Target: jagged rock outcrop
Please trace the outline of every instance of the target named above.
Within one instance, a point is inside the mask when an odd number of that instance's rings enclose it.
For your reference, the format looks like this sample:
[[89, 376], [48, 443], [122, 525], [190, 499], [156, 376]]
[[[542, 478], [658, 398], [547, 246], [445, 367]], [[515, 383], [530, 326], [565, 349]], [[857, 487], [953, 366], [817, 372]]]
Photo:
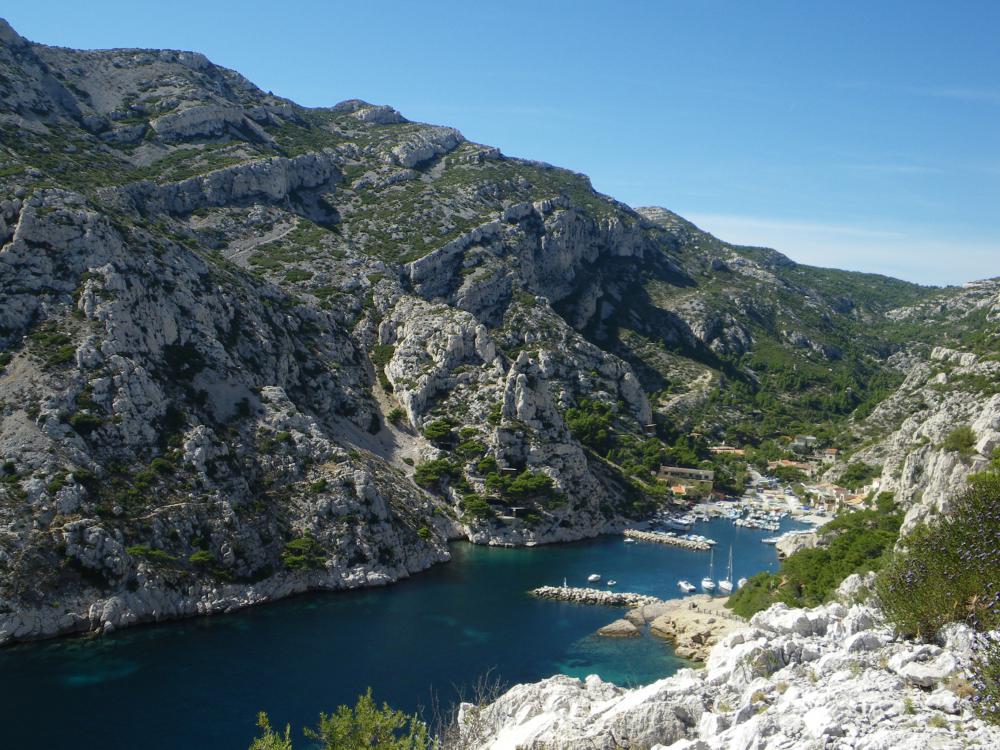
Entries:
[[[515, 686], [491, 704], [480, 707], [464, 704], [460, 716], [465, 747], [491, 749], [654, 747], [658, 750], [754, 748], [814, 748], [844, 746], [870, 750], [900, 747], [944, 748], [991, 747], [1000, 742], [1000, 729], [976, 719], [958, 687], [971, 655], [967, 626], [952, 626], [943, 633], [942, 644], [918, 644], [896, 638], [870, 605], [834, 602], [811, 610], [792, 610], [780, 604], [754, 616], [749, 627], [733, 632], [715, 646], [703, 670], [683, 669], [673, 676], [640, 688], [624, 689], [591, 676], [583, 680], [558, 675], [538, 683]], [[839, 591], [844, 602], [856, 599], [861, 580], [853, 575]]]

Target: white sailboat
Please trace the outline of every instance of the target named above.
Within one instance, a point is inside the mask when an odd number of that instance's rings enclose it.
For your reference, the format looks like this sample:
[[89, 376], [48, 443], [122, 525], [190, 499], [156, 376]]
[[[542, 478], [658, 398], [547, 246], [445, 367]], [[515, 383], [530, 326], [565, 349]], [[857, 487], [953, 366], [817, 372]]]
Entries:
[[710, 566], [708, 576], [702, 579], [701, 586], [704, 591], [711, 593], [715, 590], [716, 584], [713, 579], [714, 559], [714, 549], [710, 553]]
[[733, 550], [730, 544], [727, 577], [718, 581], [718, 587], [721, 593], [728, 595], [732, 593], [733, 589], [732, 571], [733, 567]]

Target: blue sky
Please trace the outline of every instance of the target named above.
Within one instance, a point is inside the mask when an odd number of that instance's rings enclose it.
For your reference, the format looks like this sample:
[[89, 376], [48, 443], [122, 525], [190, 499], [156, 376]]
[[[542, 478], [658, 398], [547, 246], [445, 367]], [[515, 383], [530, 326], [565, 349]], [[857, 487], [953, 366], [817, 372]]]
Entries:
[[175, 0], [169, 3], [77, 2], [16, 3], [0, 11], [20, 33], [38, 42], [85, 48], [130, 46], [196, 49], [266, 88], [303, 104], [320, 106], [355, 97], [395, 106], [411, 119], [453, 125], [473, 140], [499, 146], [505, 154], [539, 159], [589, 174], [596, 188], [634, 206], [663, 204], [730, 242], [771, 245], [799, 262], [884, 273], [924, 283], [943, 284], [1000, 274], [1000, 2], [977, 2], [722, 2], [695, 0], [648, 2], [331, 2], [243, 3]]

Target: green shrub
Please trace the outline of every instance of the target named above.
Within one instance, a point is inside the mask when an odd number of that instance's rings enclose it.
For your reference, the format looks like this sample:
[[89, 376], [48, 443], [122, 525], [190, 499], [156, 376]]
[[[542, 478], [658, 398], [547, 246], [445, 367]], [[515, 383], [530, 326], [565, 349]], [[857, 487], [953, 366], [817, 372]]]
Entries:
[[495, 514], [491, 506], [476, 493], [468, 493], [463, 496], [461, 503], [461, 507], [465, 515], [471, 518], [481, 519], [492, 518]]
[[975, 434], [969, 425], [962, 425], [953, 429], [945, 438], [941, 446], [944, 450], [956, 452], [966, 456], [972, 452], [975, 444], [976, 438]]
[[260, 712], [258, 715], [257, 726], [261, 730], [262, 734], [253, 740], [248, 750], [293, 750], [293, 746], [290, 734], [291, 732], [290, 725], [286, 725], [283, 736], [274, 730], [266, 713]]
[[328, 484], [328, 480], [325, 478], [321, 478], [314, 482], [309, 485], [309, 489], [312, 494], [319, 494], [323, 492], [327, 489]]
[[578, 407], [567, 409], [565, 422], [573, 437], [582, 444], [602, 454], [606, 452], [611, 446], [610, 434], [611, 420], [611, 407], [603, 402], [590, 399], [582, 399]]
[[323, 569], [326, 556], [319, 542], [309, 535], [293, 539], [287, 542], [281, 555], [282, 561], [287, 569], [298, 571]]
[[215, 559], [210, 552], [203, 550], [197, 550], [189, 556], [188, 561], [194, 567], [203, 569], [211, 567], [215, 563]]
[[808, 481], [808, 476], [800, 468], [789, 466], [778, 466], [772, 472], [775, 477], [784, 483], [789, 484], [803, 483]]
[[78, 433], [83, 436], [88, 436], [102, 425], [103, 421], [100, 417], [90, 414], [79, 412], [72, 415], [68, 421], [71, 427]]
[[482, 456], [487, 450], [485, 445], [477, 440], [469, 439], [462, 442], [455, 448], [455, 452], [464, 459], [473, 459]]
[[906, 537], [904, 551], [896, 555], [879, 577], [878, 594], [887, 616], [902, 633], [930, 638], [945, 624], [958, 620], [966, 621], [982, 631], [1000, 627], [1000, 474], [992, 473], [975, 478], [966, 492], [955, 501], [951, 513], [928, 526], [922, 526]]
[[427, 540], [432, 537], [432, 532], [430, 528], [426, 526], [422, 526], [417, 530], [417, 534], [423, 539]]
[[507, 485], [506, 494], [515, 499], [542, 498], [548, 497], [554, 493], [554, 484], [552, 479], [545, 474], [530, 472], [526, 469]]
[[387, 420], [393, 424], [399, 424], [405, 419], [406, 415], [405, 411], [399, 407], [394, 407], [387, 413]]
[[491, 407], [488, 413], [487, 420], [488, 423], [495, 426], [500, 424], [502, 419], [502, 403], [494, 403]]
[[429, 440], [433, 442], [443, 442], [450, 441], [454, 436], [452, 430], [453, 424], [449, 419], [441, 418], [431, 422], [424, 428], [423, 435]]
[[140, 544], [127, 547], [126, 552], [133, 557], [140, 557], [152, 562], [162, 564], [176, 562], [177, 558], [173, 556], [161, 549], [153, 548], [146, 544]]
[[1000, 635], [992, 634], [978, 634], [974, 646], [974, 656], [971, 668], [971, 685], [974, 692], [972, 699], [975, 713], [982, 719], [990, 723], [1000, 725]]
[[385, 368], [393, 356], [395, 351], [395, 345], [374, 345], [371, 355], [371, 358], [381, 387], [387, 392], [393, 392], [393, 387], [385, 372]]
[[150, 468], [157, 473], [163, 475], [175, 473], [176, 469], [174, 463], [162, 457], [158, 457], [153, 459], [150, 465]]
[[498, 473], [499, 469], [498, 464], [496, 460], [493, 456], [486, 456], [476, 464], [476, 469], [478, 473], [484, 476], [495, 472], [499, 477]]
[[[318, 727], [304, 730], [306, 738], [312, 741], [311, 746], [321, 750], [428, 750], [434, 746], [426, 725], [415, 715], [407, 715], [400, 711], [393, 709], [385, 702], [380, 708], [375, 704], [370, 687], [365, 695], [360, 695], [354, 708], [345, 705], [339, 706], [333, 714], [320, 713]], [[273, 730], [266, 712], [258, 715], [257, 727], [263, 732], [250, 744], [250, 750], [293, 750], [289, 726], [283, 735]]]
[[414, 480], [419, 486], [426, 488], [437, 486], [448, 479], [457, 480], [461, 475], [460, 467], [447, 459], [435, 459], [417, 465], [415, 469]]
[[33, 351], [41, 357], [46, 367], [53, 367], [70, 362], [75, 356], [76, 348], [72, 343], [71, 337], [58, 329], [55, 321], [46, 321], [35, 328], [28, 336], [28, 342]]
[[303, 269], [293, 268], [285, 272], [284, 279], [285, 281], [291, 283], [295, 283], [312, 279], [314, 274], [311, 272]]
[[881, 467], [877, 466], [873, 466], [863, 462], [851, 462], [840, 476], [839, 483], [845, 487], [855, 489], [863, 486], [873, 478], [881, 475]]

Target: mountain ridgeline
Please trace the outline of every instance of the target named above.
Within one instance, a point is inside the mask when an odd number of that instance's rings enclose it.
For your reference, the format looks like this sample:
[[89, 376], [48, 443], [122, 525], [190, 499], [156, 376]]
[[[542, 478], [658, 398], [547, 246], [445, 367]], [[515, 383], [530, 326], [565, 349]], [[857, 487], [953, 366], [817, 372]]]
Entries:
[[[127, 49], [78, 51], [29, 43], [0, 20], [0, 643], [236, 608], [310, 589], [384, 584], [448, 559], [447, 539], [517, 545], [584, 538], [643, 516], [665, 495], [650, 474], [661, 462], [701, 460], [706, 439], [754, 445], [805, 429], [847, 453], [864, 450], [916, 504], [928, 482], [958, 483], [998, 444], [997, 327], [1000, 283], [934, 289], [880, 276], [801, 266], [772, 250], [725, 244], [663, 208], [633, 209], [595, 191], [585, 176], [467, 141], [456, 129], [410, 122], [392, 108], [355, 100], [312, 110], [273, 95], [193, 52]], [[984, 420], [967, 451], [948, 464], [948, 476], [894, 468], [912, 459], [905, 424], [918, 400], [929, 419], [939, 410]], [[922, 465], [947, 452], [930, 436], [919, 446]]]

